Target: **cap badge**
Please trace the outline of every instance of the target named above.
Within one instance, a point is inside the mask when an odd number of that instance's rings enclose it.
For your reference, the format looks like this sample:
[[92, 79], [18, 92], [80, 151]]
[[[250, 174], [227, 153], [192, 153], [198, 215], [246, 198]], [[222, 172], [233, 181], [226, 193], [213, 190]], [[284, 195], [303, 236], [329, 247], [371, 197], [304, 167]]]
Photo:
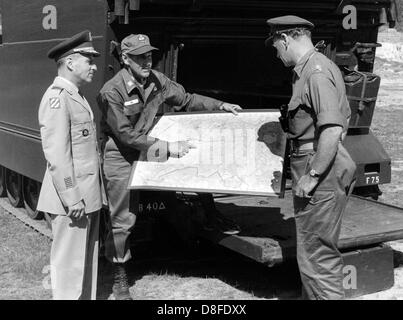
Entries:
[[139, 35], [138, 40], [140, 41], [144, 41], [145, 39], [146, 38], [142, 35]]

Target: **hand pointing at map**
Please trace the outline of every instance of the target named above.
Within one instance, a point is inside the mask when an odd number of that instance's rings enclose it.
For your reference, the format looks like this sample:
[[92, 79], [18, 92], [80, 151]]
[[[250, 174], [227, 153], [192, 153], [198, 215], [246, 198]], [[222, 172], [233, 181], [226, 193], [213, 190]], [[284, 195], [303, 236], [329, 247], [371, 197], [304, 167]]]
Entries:
[[242, 109], [243, 108], [238, 105], [232, 104], [224, 102], [219, 108], [221, 110], [223, 110], [227, 112], [231, 112], [235, 115], [238, 115], [238, 112], [236, 111], [241, 111]]
[[169, 156], [178, 158], [182, 157], [188, 153], [190, 149], [192, 149], [196, 148], [196, 146], [188, 141], [177, 141], [175, 142], [169, 142], [168, 144], [168, 148]]

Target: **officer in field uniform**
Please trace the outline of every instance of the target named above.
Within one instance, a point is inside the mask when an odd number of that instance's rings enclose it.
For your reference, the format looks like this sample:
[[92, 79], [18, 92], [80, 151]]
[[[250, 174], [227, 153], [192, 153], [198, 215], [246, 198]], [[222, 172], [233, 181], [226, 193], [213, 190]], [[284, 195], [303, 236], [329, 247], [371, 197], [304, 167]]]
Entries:
[[346, 96], [344, 80], [338, 67], [325, 56], [317, 51], [312, 43], [310, 31], [314, 26], [310, 21], [294, 16], [284, 16], [270, 19], [267, 22], [271, 29], [270, 37], [266, 40], [266, 45], [271, 44], [277, 49], [277, 55], [287, 67], [293, 67], [293, 93], [287, 108], [283, 109], [281, 121], [291, 143], [291, 166], [297, 239], [297, 256], [303, 287], [303, 297], [311, 299], [344, 299], [343, 278], [343, 261], [337, 246], [343, 213], [349, 196], [353, 188], [356, 165], [341, 143], [347, 132], [350, 115], [350, 107]]
[[[133, 206], [134, 212], [130, 212], [129, 203], [137, 203], [138, 192], [131, 193], [134, 197], [130, 200], [130, 193], [127, 188], [133, 161], [137, 160], [141, 151], [145, 151], [151, 148], [161, 150], [162, 156], [182, 157], [193, 147], [186, 141], [169, 142], [155, 139], [148, 135], [160, 106], [165, 103], [173, 107], [174, 111], [220, 110], [236, 113], [241, 107], [196, 94], [187, 94], [181, 85], [169, 79], [163, 74], [152, 69], [152, 50], [158, 50], [150, 45], [149, 38], [145, 35], [128, 35], [121, 43], [121, 49], [122, 59], [125, 67], [103, 86], [98, 97], [98, 103], [102, 113], [101, 127], [103, 133], [107, 138], [104, 153], [104, 170], [110, 210], [112, 229], [107, 236], [105, 246], [107, 259], [114, 263], [114, 280], [113, 291], [116, 299], [131, 299], [129, 292], [125, 263], [131, 258], [129, 236], [136, 220], [136, 205]], [[200, 200], [205, 208], [209, 208], [206, 213], [209, 220], [215, 220], [205, 230], [210, 230], [216, 226], [225, 233], [235, 234], [239, 232], [239, 227], [224, 218], [215, 210], [214, 201], [210, 194], [200, 194]]]
[[93, 113], [87, 101], [78, 89], [91, 81], [97, 69], [92, 58], [100, 55], [94, 50], [90, 32], [84, 31], [57, 45], [48, 52], [48, 57], [57, 61], [58, 75], [43, 96], [38, 113], [43, 150], [47, 163], [47, 167], [40, 193], [37, 209], [51, 214], [53, 239], [50, 258], [53, 299], [96, 299], [98, 255], [99, 211], [106, 200], [101, 179], [100, 164]]

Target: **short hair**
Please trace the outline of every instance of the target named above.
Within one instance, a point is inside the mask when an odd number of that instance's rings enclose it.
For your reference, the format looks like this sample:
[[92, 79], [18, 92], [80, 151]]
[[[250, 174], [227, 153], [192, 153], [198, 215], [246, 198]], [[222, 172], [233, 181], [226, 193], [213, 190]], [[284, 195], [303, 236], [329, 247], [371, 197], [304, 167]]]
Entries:
[[281, 31], [276, 33], [273, 37], [272, 42], [273, 40], [273, 43], [280, 38], [281, 38], [281, 34], [285, 34], [295, 39], [299, 38], [303, 36], [306, 36], [311, 39], [311, 31], [305, 28], [297, 28], [293, 29], [282, 32]]
[[79, 56], [81, 54], [77, 53], [76, 53], [69, 55], [61, 58], [57, 60], [56, 65], [57, 63], [57, 68], [59, 68], [64, 65], [65, 65], [67, 60], [70, 58], [74, 58]]
[[57, 63], [57, 68], [59, 68], [66, 64], [66, 59], [67, 61], [68, 55], [67, 57], [63, 57], [57, 60], [56, 65]]

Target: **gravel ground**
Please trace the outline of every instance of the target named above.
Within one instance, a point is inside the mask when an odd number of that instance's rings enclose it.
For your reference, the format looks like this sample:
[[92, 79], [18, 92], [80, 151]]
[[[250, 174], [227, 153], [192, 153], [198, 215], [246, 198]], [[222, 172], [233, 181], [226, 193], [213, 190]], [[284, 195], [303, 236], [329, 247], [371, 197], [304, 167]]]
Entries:
[[[403, 206], [403, 171], [403, 101], [403, 33], [396, 32], [393, 28], [379, 34], [378, 40], [382, 45], [377, 51], [377, 58], [375, 64], [374, 73], [381, 75], [381, 84], [371, 129], [382, 144], [387, 152], [392, 157], [392, 182], [386, 185], [382, 185], [380, 188], [383, 194], [378, 200], [383, 202], [401, 207]], [[403, 253], [403, 240], [395, 241], [389, 243], [395, 251], [395, 263], [397, 266], [394, 271], [395, 275], [395, 284], [391, 289], [358, 298], [365, 300], [369, 299], [378, 300], [403, 300], [403, 260], [400, 258]]]

